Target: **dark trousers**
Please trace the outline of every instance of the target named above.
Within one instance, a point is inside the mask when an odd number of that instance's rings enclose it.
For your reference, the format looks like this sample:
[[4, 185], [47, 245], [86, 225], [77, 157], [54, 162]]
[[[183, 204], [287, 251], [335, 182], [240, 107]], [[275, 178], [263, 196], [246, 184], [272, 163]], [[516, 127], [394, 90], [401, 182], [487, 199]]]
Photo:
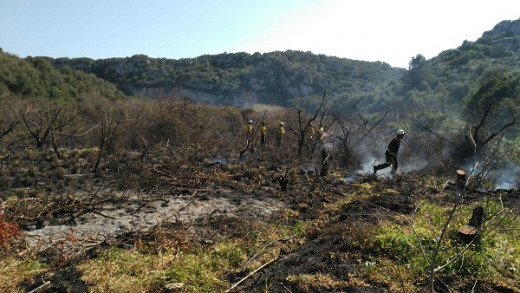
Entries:
[[262, 134], [261, 133], [260, 139], [261, 145], [264, 146], [266, 145], [266, 135]]
[[276, 139], [277, 139], [277, 145], [279, 148], [282, 144], [282, 136], [280, 135], [278, 135]]
[[396, 156], [388, 152], [385, 153], [386, 161], [386, 162], [382, 164], [378, 165], [375, 166], [374, 169], [376, 171], [386, 168], [392, 165], [393, 165], [393, 169], [396, 171], [398, 167], [398, 164]]

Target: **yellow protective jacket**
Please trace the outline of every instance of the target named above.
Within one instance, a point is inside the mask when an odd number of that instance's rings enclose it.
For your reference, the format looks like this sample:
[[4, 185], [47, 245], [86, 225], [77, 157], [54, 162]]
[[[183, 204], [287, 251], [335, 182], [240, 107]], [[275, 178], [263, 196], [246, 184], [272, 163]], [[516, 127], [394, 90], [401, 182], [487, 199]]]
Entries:
[[267, 133], [267, 127], [265, 126], [263, 126], [262, 125], [261, 130], [262, 135], [266, 135]]

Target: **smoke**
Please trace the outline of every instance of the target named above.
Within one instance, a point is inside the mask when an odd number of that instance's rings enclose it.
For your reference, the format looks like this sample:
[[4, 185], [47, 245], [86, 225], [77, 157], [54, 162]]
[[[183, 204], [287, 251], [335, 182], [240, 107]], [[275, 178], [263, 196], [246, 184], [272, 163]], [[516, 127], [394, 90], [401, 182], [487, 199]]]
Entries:
[[517, 187], [518, 181], [517, 183], [518, 176], [520, 172], [520, 169], [518, 165], [508, 160], [501, 169], [491, 173], [491, 178], [495, 184], [495, 189], [512, 189]]
[[[369, 137], [361, 144], [356, 147], [355, 151], [360, 159], [360, 167], [354, 172], [357, 174], [371, 174], [373, 171], [373, 166], [381, 164], [386, 161], [385, 152], [390, 141], [395, 137], [392, 132], [389, 136], [388, 132], [381, 132]], [[400, 174], [407, 173], [423, 169], [428, 166], [430, 162], [423, 157], [426, 157], [417, 150], [410, 147], [412, 145], [416, 145], [413, 136], [407, 136], [402, 140], [398, 156], [398, 168], [397, 173]], [[377, 173], [379, 177], [391, 177], [391, 167], [380, 170]]]
[[410, 157], [406, 158], [406, 157], [399, 161], [399, 170], [402, 172], [406, 173], [420, 170], [426, 168], [431, 163], [426, 160], [415, 157]]
[[377, 164], [377, 158], [371, 154], [366, 154], [363, 158], [361, 162], [361, 166], [359, 170], [356, 171], [356, 173], [368, 173], [372, 172], [372, 170], [373, 166]]
[[509, 190], [518, 187], [518, 180], [520, 173], [520, 167], [513, 162], [508, 160], [509, 161], [502, 162], [493, 166], [493, 168], [490, 168], [491, 164], [474, 165], [470, 160], [464, 164], [464, 168], [469, 171], [470, 174], [474, 174], [479, 176], [491, 182], [494, 190], [501, 189]]
[[361, 165], [359, 169], [356, 170], [345, 178], [345, 184], [349, 184], [356, 181], [360, 176], [362, 176], [370, 174], [373, 172], [373, 166], [377, 163], [376, 159], [373, 155], [369, 154], [367, 156], [361, 157], [363, 158], [360, 165]]

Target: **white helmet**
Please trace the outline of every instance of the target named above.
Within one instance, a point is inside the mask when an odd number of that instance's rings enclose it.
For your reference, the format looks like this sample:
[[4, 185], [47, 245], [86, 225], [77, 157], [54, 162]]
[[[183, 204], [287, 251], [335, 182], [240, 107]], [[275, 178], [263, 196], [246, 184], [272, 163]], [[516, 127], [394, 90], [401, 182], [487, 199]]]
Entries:
[[404, 135], [405, 133], [406, 132], [402, 129], [398, 129], [400, 130], [397, 130], [397, 135]]
[[254, 121], [250, 120], [249, 119], [248, 124], [253, 124], [253, 122]]

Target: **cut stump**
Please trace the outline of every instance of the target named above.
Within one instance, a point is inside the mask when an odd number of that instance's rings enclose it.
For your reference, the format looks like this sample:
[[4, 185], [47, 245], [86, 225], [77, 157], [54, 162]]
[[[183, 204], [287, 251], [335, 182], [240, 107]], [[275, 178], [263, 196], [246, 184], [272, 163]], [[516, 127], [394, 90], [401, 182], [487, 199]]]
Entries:
[[460, 194], [464, 193], [465, 186], [466, 180], [466, 173], [464, 170], [460, 170], [460, 169], [456, 171], [457, 176], [456, 183], [458, 193]]
[[475, 244], [476, 240], [474, 242], [473, 240], [476, 236], [477, 237], [478, 230], [476, 227], [468, 225], [464, 225], [460, 227], [458, 233], [459, 237], [464, 243], [468, 244], [472, 242], [473, 241]]

